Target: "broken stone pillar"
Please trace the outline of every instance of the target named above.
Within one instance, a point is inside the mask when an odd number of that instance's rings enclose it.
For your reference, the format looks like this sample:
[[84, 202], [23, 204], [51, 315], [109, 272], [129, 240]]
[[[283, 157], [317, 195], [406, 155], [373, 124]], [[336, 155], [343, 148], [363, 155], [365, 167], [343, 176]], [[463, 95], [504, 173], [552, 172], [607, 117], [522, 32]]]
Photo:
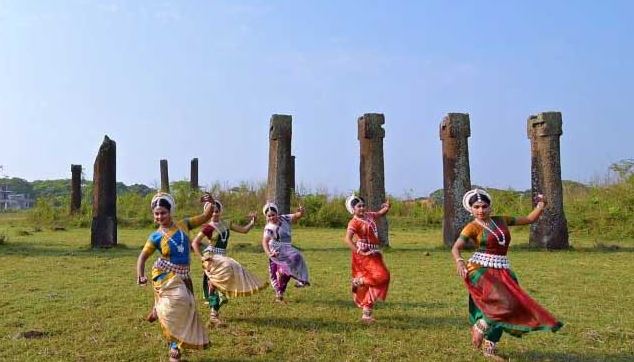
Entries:
[[198, 190], [199, 186], [198, 181], [198, 158], [194, 158], [191, 160], [190, 181], [191, 189], [194, 190]]
[[81, 181], [82, 165], [71, 165], [71, 171], [72, 175], [71, 182], [71, 194], [70, 213], [74, 214], [79, 212], [81, 207]]
[[160, 163], [161, 187], [161, 191], [164, 192], [169, 193], [170, 191], [169, 183], [168, 168], [168, 164], [167, 160], [161, 158]]
[[[383, 126], [385, 122], [383, 114], [368, 113], [358, 118], [358, 137], [360, 144], [360, 196], [364, 198], [366, 202], [366, 209], [373, 211], [377, 211], [386, 200], [385, 186], [384, 181], [384, 163], [383, 140], [385, 133]], [[380, 240], [382, 245], [389, 246], [388, 229], [388, 224], [386, 216], [376, 220]]]
[[96, 247], [107, 248], [116, 246], [117, 242], [116, 196], [116, 143], [106, 135], [100, 148], [94, 164], [93, 185], [93, 215], [91, 229], [91, 243], [92, 247]]
[[291, 181], [292, 164], [291, 151], [292, 129], [292, 117], [289, 115], [280, 115], [274, 114], [271, 118], [270, 123], [269, 146], [269, 160], [267, 190], [267, 199], [276, 203], [279, 209], [280, 214], [286, 214], [290, 213]]
[[469, 115], [465, 113], [449, 113], [443, 119], [440, 125], [440, 138], [442, 142], [443, 166], [443, 184], [444, 196], [443, 211], [444, 215], [443, 222], [443, 241], [445, 245], [452, 246], [457, 239], [462, 229], [470, 220], [471, 216], [469, 212], [463, 208], [462, 201], [463, 196], [471, 187], [468, 146], [468, 137], [470, 137], [470, 122]]
[[535, 207], [535, 199], [538, 194], [543, 194], [546, 201], [546, 207], [539, 220], [531, 225], [529, 240], [529, 245], [539, 247], [545, 247], [549, 249], [563, 249], [569, 247], [569, 237], [563, 205], [563, 192], [561, 176], [560, 153], [560, 137], [562, 133], [562, 117], [560, 112], [546, 112], [529, 116], [527, 124], [527, 131], [531, 144], [531, 181], [533, 201]]

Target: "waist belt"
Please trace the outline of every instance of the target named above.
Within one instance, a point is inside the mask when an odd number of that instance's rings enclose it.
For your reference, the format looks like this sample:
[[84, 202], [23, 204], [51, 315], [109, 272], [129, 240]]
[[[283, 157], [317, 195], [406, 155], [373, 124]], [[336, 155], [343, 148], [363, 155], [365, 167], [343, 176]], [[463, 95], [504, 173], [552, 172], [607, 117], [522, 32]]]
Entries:
[[154, 263], [154, 267], [165, 272], [172, 272], [182, 277], [189, 277], [189, 273], [190, 269], [189, 265], [176, 264], [164, 259], [160, 258]]
[[292, 243], [288, 242], [283, 242], [274, 240], [270, 240], [269, 243], [269, 247], [274, 250], [279, 250], [284, 247], [290, 247]]
[[358, 252], [380, 253], [380, 245], [378, 244], [374, 244], [365, 242], [366, 239], [364, 239], [356, 241], [357, 251]]
[[485, 267], [500, 269], [510, 269], [510, 264], [507, 257], [504, 255], [500, 255], [490, 254], [482, 252], [475, 252], [468, 261], [472, 263], [478, 264]]
[[207, 253], [207, 252], [220, 255], [226, 255], [226, 249], [222, 248], [212, 247], [214, 246], [209, 246], [204, 249], [203, 253]]

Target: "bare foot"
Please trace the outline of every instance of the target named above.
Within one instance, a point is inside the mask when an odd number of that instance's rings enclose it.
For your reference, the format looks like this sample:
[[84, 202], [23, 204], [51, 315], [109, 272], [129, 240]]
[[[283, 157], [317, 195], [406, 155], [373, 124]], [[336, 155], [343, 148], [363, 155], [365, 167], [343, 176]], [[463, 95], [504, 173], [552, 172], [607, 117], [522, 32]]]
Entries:
[[151, 322], [149, 323], [155, 322], [158, 318], [158, 316], [155, 308], [153, 307], [149, 314], [146, 317], [146, 321]]

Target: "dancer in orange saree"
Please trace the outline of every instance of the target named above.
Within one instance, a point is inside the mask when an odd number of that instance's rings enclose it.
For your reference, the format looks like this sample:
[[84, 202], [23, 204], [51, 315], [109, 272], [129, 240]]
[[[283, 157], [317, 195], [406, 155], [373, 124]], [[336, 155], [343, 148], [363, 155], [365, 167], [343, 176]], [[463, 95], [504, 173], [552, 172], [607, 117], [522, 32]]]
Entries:
[[[535, 208], [525, 217], [491, 216], [491, 197], [485, 190], [475, 189], [464, 194], [463, 206], [474, 216], [474, 220], [465, 226], [452, 248], [452, 253], [459, 276], [464, 279], [469, 295], [469, 317], [471, 326], [472, 343], [477, 348], [483, 347], [483, 355], [498, 360], [504, 360], [496, 353], [496, 345], [504, 331], [518, 338], [529, 331], [546, 330], [556, 331], [564, 325], [534, 300], [520, 287], [516, 276], [510, 268], [507, 254], [511, 238], [508, 226], [530, 224], [536, 221], [541, 215], [545, 206], [543, 196], [539, 195]], [[459, 253], [470, 239], [475, 243], [476, 251], [466, 263]]]
[[390, 204], [386, 201], [378, 212], [370, 212], [365, 210], [365, 201], [360, 196], [352, 195], [346, 199], [346, 208], [353, 216], [348, 224], [345, 241], [352, 252], [352, 291], [355, 304], [363, 310], [361, 320], [366, 323], [374, 322], [373, 311], [375, 301], [386, 299], [390, 278], [390, 274], [383, 260], [375, 219], [382, 217], [390, 210]]

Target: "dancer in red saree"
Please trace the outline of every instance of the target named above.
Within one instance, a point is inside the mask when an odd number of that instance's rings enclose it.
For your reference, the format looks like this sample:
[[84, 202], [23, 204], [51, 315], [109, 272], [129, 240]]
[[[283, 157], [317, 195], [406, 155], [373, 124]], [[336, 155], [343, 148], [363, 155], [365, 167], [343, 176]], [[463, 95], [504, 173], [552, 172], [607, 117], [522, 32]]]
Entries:
[[353, 195], [346, 199], [346, 208], [353, 216], [348, 225], [345, 240], [352, 252], [352, 291], [355, 304], [363, 310], [361, 321], [371, 324], [374, 320], [372, 314], [374, 305], [377, 300], [386, 300], [390, 278], [389, 272], [384, 262], [380, 249], [380, 243], [375, 219], [384, 216], [389, 210], [390, 204], [386, 201], [378, 212], [368, 212], [365, 208], [365, 202], [361, 197]]
[[[491, 216], [491, 197], [485, 190], [475, 189], [464, 194], [463, 205], [474, 216], [474, 220], [465, 226], [452, 248], [452, 253], [459, 276], [464, 279], [469, 295], [469, 317], [471, 325], [472, 344], [477, 348], [483, 347], [484, 356], [502, 360], [496, 353], [496, 345], [504, 331], [518, 338], [529, 331], [546, 330], [556, 331], [564, 325], [528, 295], [519, 285], [506, 257], [511, 238], [508, 226], [530, 224], [536, 221], [541, 215], [545, 206], [543, 196], [539, 195], [536, 206], [526, 217]], [[466, 263], [459, 253], [469, 240], [475, 243], [476, 251]]]

